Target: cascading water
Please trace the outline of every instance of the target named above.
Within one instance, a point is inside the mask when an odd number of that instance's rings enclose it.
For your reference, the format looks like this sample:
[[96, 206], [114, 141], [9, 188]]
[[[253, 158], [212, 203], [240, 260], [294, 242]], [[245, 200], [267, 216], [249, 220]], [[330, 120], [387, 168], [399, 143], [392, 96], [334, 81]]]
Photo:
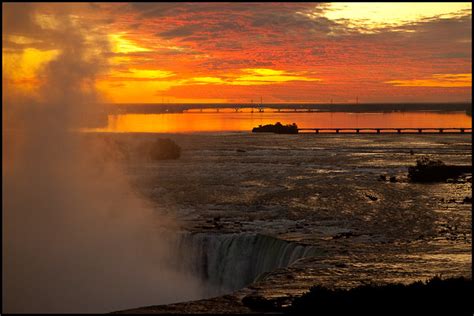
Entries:
[[264, 273], [280, 268], [289, 266], [297, 260], [306, 257], [318, 255], [318, 249], [314, 247], [286, 241], [272, 237], [259, 234], [219, 234], [197, 233], [184, 233], [177, 242], [179, 256], [178, 261], [181, 268], [199, 277], [210, 286], [206, 296], [218, 295], [231, 292], [250, 284], [258, 279]]

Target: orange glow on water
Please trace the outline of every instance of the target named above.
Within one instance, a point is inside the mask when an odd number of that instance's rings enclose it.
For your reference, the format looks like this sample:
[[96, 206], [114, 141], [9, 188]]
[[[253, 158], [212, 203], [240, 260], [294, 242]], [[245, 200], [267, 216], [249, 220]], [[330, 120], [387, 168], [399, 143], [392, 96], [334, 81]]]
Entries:
[[213, 132], [246, 131], [251, 131], [253, 127], [266, 124], [273, 124], [277, 121], [286, 124], [295, 122], [300, 128], [357, 128], [424, 128], [461, 127], [470, 128], [472, 125], [470, 117], [463, 113], [432, 113], [428, 112], [416, 113], [374, 113], [316, 112], [306, 113], [302, 112], [290, 113], [267, 112], [259, 113], [242, 112], [236, 113], [235, 110], [227, 109], [218, 113], [209, 111], [165, 114], [133, 114], [109, 115], [108, 126], [100, 131], [113, 132], [145, 132], [168, 133]]

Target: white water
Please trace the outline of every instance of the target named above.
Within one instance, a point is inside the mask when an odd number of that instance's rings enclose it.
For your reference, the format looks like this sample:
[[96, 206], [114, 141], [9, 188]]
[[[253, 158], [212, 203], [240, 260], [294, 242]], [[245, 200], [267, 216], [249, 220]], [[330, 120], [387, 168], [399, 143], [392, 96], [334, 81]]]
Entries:
[[299, 259], [317, 255], [319, 251], [315, 247], [298, 244], [259, 234], [219, 234], [196, 233], [194, 234], [184, 234], [177, 242], [180, 255], [178, 260], [182, 269], [189, 271], [202, 279], [211, 287], [206, 296], [216, 295], [231, 292], [257, 281], [262, 274], [280, 268], [287, 267]]

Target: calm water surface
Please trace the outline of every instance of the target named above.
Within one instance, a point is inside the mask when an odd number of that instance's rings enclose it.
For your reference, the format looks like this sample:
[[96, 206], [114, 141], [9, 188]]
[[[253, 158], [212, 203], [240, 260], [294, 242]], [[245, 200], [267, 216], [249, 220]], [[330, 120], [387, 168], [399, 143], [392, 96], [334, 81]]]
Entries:
[[208, 132], [220, 132], [251, 131], [253, 127], [280, 122], [284, 124], [295, 123], [301, 128], [422, 128], [434, 128], [461, 127], [468, 128], [472, 127], [471, 117], [462, 112], [451, 112], [447, 113], [433, 112], [406, 112], [372, 113], [324, 112], [299, 112], [289, 113], [267, 111], [262, 113], [246, 111], [236, 112], [231, 109], [222, 109], [218, 112], [212, 111], [160, 114], [129, 114], [109, 115], [107, 127], [99, 130], [109, 132], [148, 132], [171, 133]]

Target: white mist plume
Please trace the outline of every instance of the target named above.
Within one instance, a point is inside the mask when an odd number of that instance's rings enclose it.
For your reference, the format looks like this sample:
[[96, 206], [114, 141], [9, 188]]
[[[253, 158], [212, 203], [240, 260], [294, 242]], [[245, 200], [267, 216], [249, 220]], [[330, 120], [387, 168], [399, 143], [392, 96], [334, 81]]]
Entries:
[[59, 55], [45, 66], [40, 73], [41, 85], [36, 95], [28, 97], [15, 93], [15, 86], [3, 74], [2, 87], [7, 89], [3, 99], [4, 128], [3, 135], [3, 312], [104, 312], [153, 304], [161, 304], [199, 297], [199, 283], [192, 278], [181, 275], [170, 266], [169, 259], [173, 251], [161, 238], [164, 226], [173, 227], [173, 222], [150, 207], [134, 193], [119, 166], [106, 156], [101, 143], [83, 134], [71, 131], [97, 115], [98, 96], [94, 87], [96, 76], [106, 68], [106, 61], [102, 56], [108, 49], [106, 37], [99, 32], [95, 34], [67, 10], [67, 4], [48, 4], [60, 12], [53, 17], [56, 26], [50, 29], [41, 27], [34, 21], [40, 4], [3, 4], [3, 36], [10, 34], [29, 34], [59, 50]]

